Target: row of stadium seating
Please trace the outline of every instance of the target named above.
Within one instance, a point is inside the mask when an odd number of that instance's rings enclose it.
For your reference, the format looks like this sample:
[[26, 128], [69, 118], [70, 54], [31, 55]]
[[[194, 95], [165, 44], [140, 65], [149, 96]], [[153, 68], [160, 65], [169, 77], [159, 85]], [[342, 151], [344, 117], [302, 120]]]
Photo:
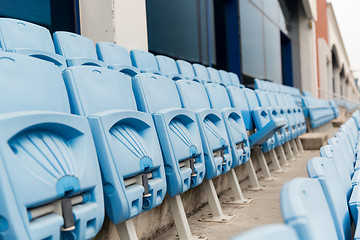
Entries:
[[[104, 204], [107, 215], [114, 224], [124, 223], [140, 213], [161, 205], [166, 193], [179, 211], [182, 220], [179, 232], [180, 238], [190, 238], [190, 232], [179, 195], [201, 184], [207, 189], [205, 193], [210, 203], [214, 218], [225, 219], [211, 179], [227, 173], [235, 198], [240, 201], [247, 201], [242, 195], [234, 168], [246, 162], [252, 187], [260, 188], [250, 157], [251, 148], [256, 151], [265, 177], [272, 178], [263, 153], [269, 153], [275, 169], [281, 171], [275, 150], [279, 148], [281, 163], [288, 163], [282, 145], [289, 156], [301, 146], [298, 136], [306, 131], [305, 119], [301, 108], [297, 106], [292, 96], [283, 92], [276, 95], [266, 91], [254, 91], [241, 85], [236, 74], [168, 58], [137, 50], [130, 51], [110, 43], [98, 43], [96, 49], [91, 40], [77, 34], [65, 32], [54, 32], [54, 43], [48, 30], [35, 24], [13, 19], [0, 19], [0, 79], [2, 99], [0, 125], [2, 132], [0, 171], [0, 205], [5, 207], [0, 208], [0, 239], [88, 239], [94, 237], [100, 229], [104, 218]], [[113, 54], [119, 50], [127, 54]]]
[[[302, 178], [298, 178], [291, 181], [284, 185], [280, 196], [283, 219], [286, 225], [278, 224], [260, 227], [249, 231], [234, 238], [234, 240], [252, 239], [256, 240], [269, 239], [279, 239], [298, 240], [307, 239], [311, 240], [330, 239], [360, 239], [359, 227], [360, 195], [360, 165], [359, 150], [360, 110], [357, 110], [340, 128], [333, 138], [328, 139], [328, 145], [324, 146], [320, 149], [320, 156], [309, 160], [307, 164], [307, 169], [310, 179]], [[352, 233], [352, 225], [356, 227]]]
[[282, 85], [257, 79], [255, 79], [255, 88], [261, 90], [269, 92], [278, 93], [288, 93], [293, 96], [298, 107], [302, 107], [305, 117], [309, 117], [309, 122], [312, 128], [314, 129], [319, 127], [338, 117], [339, 115], [339, 109], [337, 105], [334, 101], [327, 101], [322, 99], [314, 98], [310, 92], [304, 91], [302, 97], [300, 90], [296, 88]]

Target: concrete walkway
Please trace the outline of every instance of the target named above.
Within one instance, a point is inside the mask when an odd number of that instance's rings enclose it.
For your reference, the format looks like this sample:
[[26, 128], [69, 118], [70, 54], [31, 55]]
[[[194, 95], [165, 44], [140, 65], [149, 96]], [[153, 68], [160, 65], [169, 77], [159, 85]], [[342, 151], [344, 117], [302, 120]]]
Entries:
[[[268, 190], [262, 191], [253, 191], [246, 189], [243, 190], [245, 197], [252, 198], [254, 202], [247, 206], [231, 205], [223, 203], [222, 206], [225, 214], [232, 214], [236, 216], [233, 220], [227, 223], [217, 223], [201, 222], [197, 220], [203, 216], [210, 213], [209, 205], [207, 205], [198, 212], [188, 218], [188, 219], [193, 235], [201, 236], [205, 237], [209, 240], [228, 239], [244, 231], [261, 225], [275, 223], [282, 223], [280, 204], [279, 198], [281, 190], [284, 184], [290, 180], [297, 177], [308, 177], [306, 169], [306, 164], [308, 160], [319, 155], [319, 150], [315, 150], [311, 151], [306, 151], [294, 161], [290, 162], [292, 166], [283, 167], [287, 171], [283, 173], [279, 173], [271, 172], [273, 176], [277, 178], [275, 181], [264, 181], [260, 179], [260, 184], [270, 187]], [[173, 227], [156, 238], [159, 240], [175, 239], [176, 233], [175, 227]], [[221, 202], [231, 197], [231, 191], [229, 190], [219, 198]], [[333, 136], [337, 129], [333, 128], [328, 131], [329, 137]], [[241, 183], [242, 188], [250, 184], [246, 181]]]

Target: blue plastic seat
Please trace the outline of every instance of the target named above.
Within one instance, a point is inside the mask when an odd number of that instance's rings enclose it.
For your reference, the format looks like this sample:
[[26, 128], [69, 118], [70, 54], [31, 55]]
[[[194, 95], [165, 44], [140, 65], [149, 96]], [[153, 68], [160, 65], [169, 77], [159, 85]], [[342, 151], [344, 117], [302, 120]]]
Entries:
[[340, 177], [338, 172], [339, 170], [335, 164], [335, 159], [331, 158], [326, 158], [318, 157], [312, 159], [308, 161], [307, 166], [307, 170], [310, 178], [318, 179], [320, 183], [330, 209], [335, 226], [337, 231], [338, 239], [351, 239], [351, 227], [350, 216], [348, 206], [347, 192], [342, 186]]
[[96, 52], [97, 50], [98, 59], [104, 62], [108, 67], [110, 69], [121, 72], [128, 75], [132, 77], [140, 73], [140, 70], [135, 67], [132, 66], [130, 55], [126, 48], [123, 47], [112, 43], [106, 42], [100, 42], [96, 44]]
[[30, 56], [38, 58], [47, 61], [51, 62], [57, 66], [62, 70], [67, 67], [66, 65], [64, 57], [55, 53], [55, 50], [52, 38], [49, 30], [41, 26], [35, 24], [20, 20], [7, 18], [0, 18], [0, 48], [7, 52], [13, 52]]
[[211, 82], [209, 74], [206, 67], [204, 65], [198, 64], [193, 64], [193, 70], [196, 76], [202, 83], [206, 83]]
[[266, 96], [267, 95], [269, 102], [271, 106], [278, 106], [278, 112], [282, 118], [287, 120], [287, 124], [283, 127], [281, 131], [282, 131], [284, 137], [284, 141], [286, 142], [291, 140], [291, 130], [290, 132], [291, 125], [290, 127], [291, 122], [289, 119], [287, 112], [287, 108], [283, 105], [279, 104], [274, 93], [272, 92], [265, 92]]
[[200, 184], [203, 180], [205, 176], [205, 164], [201, 138], [197, 122], [195, 113], [186, 109], [182, 109], [181, 101], [174, 81], [164, 76], [149, 74], [139, 74], [133, 78], [133, 87], [138, 109], [140, 111], [152, 114], [158, 135], [163, 155], [167, 182], [167, 191], [171, 197], [182, 193]]
[[185, 78], [185, 77], [179, 74], [178, 66], [177, 65], [175, 60], [169, 57], [160, 55], [157, 55], [156, 58], [160, 71], [162, 74], [170, 78], [175, 81], [180, 79]]
[[215, 69], [211, 67], [207, 67], [207, 69], [211, 82], [218, 84], [222, 84], [221, 78], [219, 73], [218, 70]]
[[105, 63], [97, 59], [97, 55], [95, 47], [93, 43], [90, 39], [80, 35], [73, 33], [61, 31], [58, 31], [53, 34], [56, 53], [61, 55], [65, 57], [66, 61], [68, 67], [73, 66], [84, 65], [106, 67]]
[[338, 237], [333, 219], [325, 196], [320, 183], [317, 179], [297, 178], [285, 184], [282, 189], [280, 197], [282, 214], [285, 223], [295, 229], [300, 239], [323, 240], [323, 239], [332, 240], [337, 240]]
[[266, 92], [262, 90], [255, 90], [256, 95], [261, 107], [264, 107], [268, 109], [268, 113], [270, 117], [271, 120], [277, 121], [278, 118], [282, 119], [286, 121], [286, 125], [280, 130], [282, 131], [277, 131], [275, 134], [275, 147], [282, 146], [285, 142], [285, 131], [283, 131], [284, 128], [288, 126], [288, 121], [286, 117], [280, 113], [282, 109], [276, 105], [271, 105], [268, 97]]
[[0, 57], [1, 86], [0, 97], [1, 101], [7, 103], [0, 106], [0, 127], [1, 135], [0, 150], [2, 154], [0, 161], [0, 239], [90, 239], [95, 237], [102, 225], [104, 217], [104, 208], [101, 178], [93, 139], [88, 121], [84, 118], [70, 114], [70, 107], [65, 85], [61, 76], [60, 69], [51, 63], [23, 55], [1, 52]]
[[294, 229], [289, 226], [282, 224], [270, 224], [272, 225], [268, 225], [257, 227], [253, 229], [247, 231], [231, 239], [232, 240], [273, 240], [271, 239], [278, 240], [300, 240], [296, 233]]
[[210, 102], [211, 108], [218, 110], [222, 112], [223, 117], [228, 134], [230, 143], [230, 146], [234, 146], [236, 147], [231, 149], [233, 162], [232, 167], [235, 167], [248, 161], [250, 157], [250, 147], [245, 126], [242, 115], [240, 110], [231, 107], [230, 100], [225, 87], [217, 84], [207, 83], [209, 84], [205, 84], [206, 91]]
[[251, 131], [258, 130], [249, 137], [250, 146], [261, 145], [264, 152], [273, 149], [275, 140], [273, 136], [279, 130], [286, 125], [286, 121], [280, 118], [275, 120], [271, 120], [267, 108], [260, 107], [256, 96], [254, 91], [246, 88], [240, 88], [232, 86], [228, 86], [227, 88], [230, 100], [232, 107], [240, 110], [242, 114], [246, 128], [247, 130]]
[[76, 66], [65, 70], [63, 74], [69, 94], [72, 112], [88, 118], [92, 130], [100, 164], [103, 175], [104, 194], [107, 214], [114, 224], [127, 220], [145, 211], [160, 205], [166, 193], [166, 180], [161, 152], [155, 128], [151, 115], [137, 111], [136, 101], [132, 89], [132, 85], [130, 77], [124, 74], [104, 68], [84, 66]]
[[265, 90], [263, 91], [267, 90], [265, 84], [266, 86], [266, 82], [262, 80], [258, 79], [254, 79], [255, 89], [261, 90]]
[[221, 112], [211, 108], [205, 88], [203, 84], [193, 81], [185, 80], [181, 80], [176, 82], [182, 104], [183, 107], [196, 113], [197, 121], [200, 131], [205, 159], [206, 169], [205, 177], [210, 180], [222, 174], [227, 172], [231, 169], [233, 160], [232, 156], [231, 149], [236, 149], [235, 143], [230, 144], [225, 124]]
[[158, 65], [155, 57], [152, 53], [136, 49], [130, 51], [130, 55], [133, 66], [138, 67], [136, 68], [140, 69], [141, 73], [147, 73], [160, 74]]
[[243, 86], [240, 82], [240, 80], [237, 74], [230, 72], [229, 73], [229, 74], [231, 81], [232, 84], [230, 85], [235, 86], [240, 88], [244, 88], [244, 84]]
[[232, 84], [231, 79], [229, 73], [223, 70], [220, 70], [218, 71], [221, 79], [221, 84], [225, 86], [231, 86]]
[[[291, 137], [291, 139], [293, 139], [297, 137], [298, 135], [297, 121], [295, 116], [294, 115], [294, 108], [291, 103], [291, 98], [287, 98], [289, 97], [285, 94], [276, 94], [275, 96], [279, 106], [283, 106], [283, 108], [285, 111], [288, 121], [288, 125]], [[306, 126], [305, 129], [306, 131]]]
[[196, 75], [195, 74], [193, 66], [188, 62], [183, 60], [178, 60], [176, 61], [179, 73], [187, 79], [193, 80], [194, 81], [201, 82], [203, 83], [208, 81], [208, 79], [203, 78]]

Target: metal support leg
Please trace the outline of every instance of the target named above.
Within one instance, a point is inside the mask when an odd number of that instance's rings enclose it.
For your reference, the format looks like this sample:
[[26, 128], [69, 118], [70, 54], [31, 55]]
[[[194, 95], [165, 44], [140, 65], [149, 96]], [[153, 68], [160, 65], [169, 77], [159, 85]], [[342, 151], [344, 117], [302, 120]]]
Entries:
[[256, 191], [260, 191], [265, 190], [269, 188], [268, 186], [260, 186], [255, 170], [252, 161], [251, 157], [245, 164], [246, 169], [249, 177], [250, 183], [250, 190]]
[[273, 149], [269, 151], [269, 155], [273, 165], [275, 172], [282, 173], [280, 172], [285, 172], [285, 170], [281, 168], [280, 164], [275, 151], [274, 149]]
[[287, 155], [287, 159], [290, 161], [295, 161], [295, 157], [294, 156], [289, 142], [287, 142], [284, 144], [286, 155]]
[[203, 183], [200, 185], [202, 185], [208, 200], [209, 205], [211, 209], [211, 215], [209, 216], [203, 217], [199, 219], [199, 221], [210, 222], [216, 222], [225, 223], [230, 221], [236, 216], [232, 215], [225, 215], [223, 212], [212, 180], [210, 180], [204, 179]]
[[286, 154], [285, 154], [283, 146], [282, 145], [276, 148], [277, 155], [279, 156], [280, 161], [281, 161], [283, 166], [290, 166], [290, 165], [286, 158]]
[[171, 211], [174, 219], [178, 234], [180, 240], [205, 239], [198, 236], [192, 236], [191, 232], [182, 202], [181, 197], [180, 195], [176, 195], [173, 197], [168, 197], [168, 199]]
[[262, 172], [264, 176], [264, 180], [266, 181], [270, 181], [275, 180], [275, 178], [271, 176], [271, 174], [267, 165], [267, 163], [263, 153], [260, 149], [261, 148], [255, 148], [254, 150], [260, 165]]
[[236, 173], [234, 169], [231, 169], [230, 171], [226, 173], [233, 195], [233, 196], [232, 200], [228, 201], [227, 201], [224, 203], [233, 204], [247, 205], [250, 204], [253, 200], [254, 199], [245, 198], [242, 192]]
[[134, 225], [132, 219], [130, 219], [117, 225], [117, 229], [119, 236], [121, 240], [136, 240], [138, 239]]
[[296, 140], [297, 145], [300, 152], [301, 153], [305, 152], [304, 151], [304, 149], [301, 141], [299, 137], [297, 137]]
[[299, 151], [297, 147], [294, 139], [293, 138], [290, 142], [293, 149], [294, 153], [296, 156], [300, 156], [301, 154], [300, 155]]

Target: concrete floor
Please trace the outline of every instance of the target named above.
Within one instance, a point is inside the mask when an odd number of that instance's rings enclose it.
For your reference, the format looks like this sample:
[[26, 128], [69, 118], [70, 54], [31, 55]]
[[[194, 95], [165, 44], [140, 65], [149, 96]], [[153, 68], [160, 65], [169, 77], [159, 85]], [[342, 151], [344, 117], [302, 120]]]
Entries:
[[[309, 151], [306, 151], [294, 161], [290, 162], [292, 166], [283, 167], [287, 172], [281, 173], [270, 172], [277, 179], [274, 181], [264, 181], [260, 179], [260, 184], [269, 187], [269, 189], [262, 191], [254, 191], [244, 188], [250, 184], [246, 181], [241, 183], [241, 184], [245, 197], [254, 199], [250, 205], [246, 206], [233, 205], [222, 203], [222, 207], [225, 214], [232, 214], [236, 216], [233, 220], [227, 223], [217, 223], [201, 222], [197, 220], [203, 216], [210, 213], [210, 209], [208, 205], [206, 205], [198, 212], [188, 218], [192, 233], [195, 235], [205, 237], [209, 240], [228, 239], [242, 232], [264, 224], [278, 223], [282, 223], [280, 204], [279, 200], [281, 190], [284, 184], [290, 180], [297, 177], [308, 177], [306, 169], [306, 164], [308, 160], [319, 155], [319, 150], [313, 150]], [[159, 240], [176, 239], [176, 229], [174, 225], [172, 228], [155, 238]], [[220, 201], [223, 202], [231, 198], [231, 191], [229, 190], [220, 197]], [[336, 128], [332, 128], [327, 131], [327, 132], [331, 138], [337, 130]]]

